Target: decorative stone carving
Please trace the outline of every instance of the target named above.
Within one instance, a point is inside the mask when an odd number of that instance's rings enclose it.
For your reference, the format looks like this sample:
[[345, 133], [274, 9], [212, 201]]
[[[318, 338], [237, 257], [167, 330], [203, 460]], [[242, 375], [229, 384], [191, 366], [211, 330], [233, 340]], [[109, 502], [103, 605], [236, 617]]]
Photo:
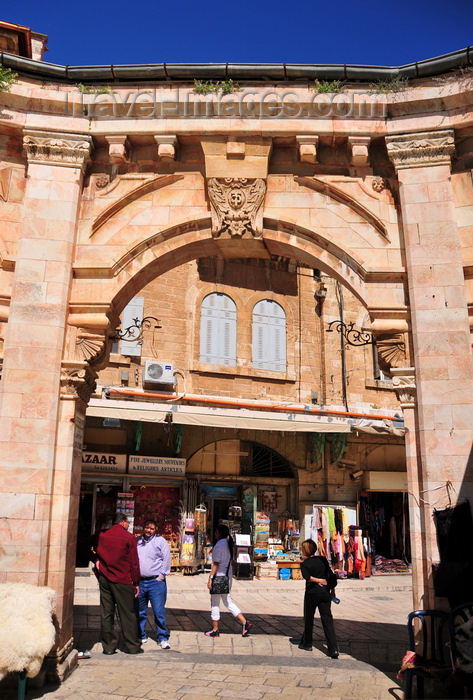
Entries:
[[300, 161], [315, 164], [317, 161], [317, 149], [319, 137], [316, 135], [300, 135], [295, 137], [298, 144]]
[[208, 190], [211, 207], [212, 219], [212, 235], [216, 238], [222, 235], [232, 238], [242, 238], [247, 232], [257, 238], [262, 238], [263, 229], [262, 214], [262, 205], [266, 190], [266, 182], [260, 178], [251, 179], [245, 178], [209, 178], [208, 183]]
[[89, 362], [92, 366], [100, 362], [101, 358], [105, 351], [107, 338], [106, 333], [95, 333], [83, 328], [79, 328], [77, 333], [76, 340], [76, 359]]
[[376, 192], [380, 192], [384, 191], [385, 188], [386, 190], [386, 181], [381, 177], [377, 176], [373, 178], [372, 183], [372, 189]]
[[109, 145], [109, 157], [113, 164], [120, 165], [129, 162], [130, 145], [126, 135], [109, 135], [104, 137]]
[[96, 386], [97, 372], [86, 362], [81, 363], [75, 362], [63, 361], [61, 368], [61, 397], [73, 400], [80, 400], [87, 404], [91, 395], [95, 390]]
[[84, 170], [89, 159], [92, 148], [92, 137], [84, 134], [72, 134], [57, 132], [57, 133], [35, 130], [25, 130], [23, 141], [29, 163], [47, 164], [78, 168]]
[[388, 155], [397, 169], [417, 167], [428, 165], [450, 164], [451, 155], [455, 152], [454, 130], [438, 130], [440, 131], [422, 132], [392, 136], [386, 138]]
[[174, 161], [176, 158], [176, 154], [178, 141], [176, 135], [155, 135], [154, 137], [156, 142], [158, 146], [158, 157], [163, 161]]
[[393, 385], [402, 409], [403, 408], [413, 408], [416, 404], [416, 396], [415, 369], [412, 367], [408, 368], [404, 367], [391, 370], [393, 378]]
[[393, 367], [403, 366], [406, 360], [406, 347], [404, 335], [400, 333], [400, 334], [381, 335], [377, 336], [375, 340], [378, 353], [378, 358], [381, 369], [386, 370], [390, 372]]
[[348, 141], [349, 149], [351, 153], [351, 160], [353, 165], [360, 167], [367, 167], [369, 164], [369, 145], [371, 140], [371, 136], [349, 136]]
[[109, 185], [110, 179], [108, 174], [101, 174], [96, 177], [95, 183], [97, 188], [99, 189], [103, 189]]

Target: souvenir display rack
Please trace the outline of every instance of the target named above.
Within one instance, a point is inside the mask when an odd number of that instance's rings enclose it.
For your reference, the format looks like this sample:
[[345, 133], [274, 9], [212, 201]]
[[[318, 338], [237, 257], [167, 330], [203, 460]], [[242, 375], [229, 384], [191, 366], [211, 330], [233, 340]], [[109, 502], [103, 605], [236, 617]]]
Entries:
[[255, 526], [254, 559], [257, 560], [266, 559], [268, 556], [270, 529], [270, 518], [269, 514], [263, 511], [258, 511], [256, 514]]
[[133, 533], [134, 525], [134, 511], [135, 513], [134, 494], [132, 493], [117, 493], [116, 512], [117, 514], [121, 513], [126, 515], [128, 519], [129, 525], [129, 531]]
[[312, 523], [311, 527], [312, 539], [317, 542], [319, 553], [326, 556], [333, 569], [340, 577], [351, 576], [362, 578], [371, 574], [371, 546], [368, 531], [357, 524], [357, 515], [356, 508], [340, 505], [314, 504], [312, 512]]
[[253, 564], [251, 538], [249, 534], [236, 533], [235, 536], [234, 561], [233, 566], [233, 572], [236, 579], [240, 579], [253, 580]]

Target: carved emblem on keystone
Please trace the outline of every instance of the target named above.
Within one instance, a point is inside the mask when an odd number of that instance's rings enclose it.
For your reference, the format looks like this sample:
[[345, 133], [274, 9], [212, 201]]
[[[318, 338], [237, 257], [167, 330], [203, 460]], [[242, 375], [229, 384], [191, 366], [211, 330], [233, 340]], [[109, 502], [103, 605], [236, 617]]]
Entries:
[[262, 221], [262, 205], [266, 190], [266, 185], [264, 180], [260, 178], [251, 179], [243, 178], [209, 178], [208, 183], [208, 190], [211, 207], [212, 219], [212, 236], [217, 237], [226, 235], [231, 238], [240, 238], [248, 233], [255, 237], [261, 238], [263, 230]]

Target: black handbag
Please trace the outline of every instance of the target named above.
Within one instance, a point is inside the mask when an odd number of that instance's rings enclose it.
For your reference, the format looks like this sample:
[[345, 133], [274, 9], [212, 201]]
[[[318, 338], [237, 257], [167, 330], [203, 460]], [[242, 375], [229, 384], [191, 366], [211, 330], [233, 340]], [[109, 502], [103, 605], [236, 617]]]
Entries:
[[226, 575], [215, 576], [212, 580], [212, 586], [210, 590], [210, 594], [228, 594], [230, 591], [230, 583], [228, 574], [230, 565], [230, 561], [227, 567]]

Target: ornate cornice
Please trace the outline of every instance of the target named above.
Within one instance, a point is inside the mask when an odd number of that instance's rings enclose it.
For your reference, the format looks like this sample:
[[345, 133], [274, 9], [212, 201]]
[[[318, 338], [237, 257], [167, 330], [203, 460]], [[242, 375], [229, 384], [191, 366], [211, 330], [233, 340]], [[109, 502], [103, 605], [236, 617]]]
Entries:
[[248, 233], [257, 238], [262, 238], [263, 228], [262, 205], [266, 190], [266, 182], [261, 178], [213, 178], [208, 179], [208, 192], [211, 206], [212, 220], [212, 233], [213, 237], [241, 238]]
[[415, 369], [412, 367], [397, 368], [392, 370], [391, 373], [393, 377], [393, 385], [402, 409], [415, 407], [416, 403]]
[[95, 390], [96, 386], [97, 372], [86, 362], [63, 361], [61, 367], [61, 399], [79, 400], [88, 404], [91, 395]]
[[396, 169], [419, 167], [431, 165], [449, 164], [451, 157], [455, 150], [454, 134], [453, 130], [438, 130], [440, 131], [422, 132], [390, 136], [386, 138], [386, 142], [388, 154]]
[[88, 162], [92, 148], [92, 136], [83, 134], [73, 134], [57, 132], [50, 132], [35, 130], [25, 130], [23, 141], [29, 163], [56, 165], [78, 168], [84, 170]]

